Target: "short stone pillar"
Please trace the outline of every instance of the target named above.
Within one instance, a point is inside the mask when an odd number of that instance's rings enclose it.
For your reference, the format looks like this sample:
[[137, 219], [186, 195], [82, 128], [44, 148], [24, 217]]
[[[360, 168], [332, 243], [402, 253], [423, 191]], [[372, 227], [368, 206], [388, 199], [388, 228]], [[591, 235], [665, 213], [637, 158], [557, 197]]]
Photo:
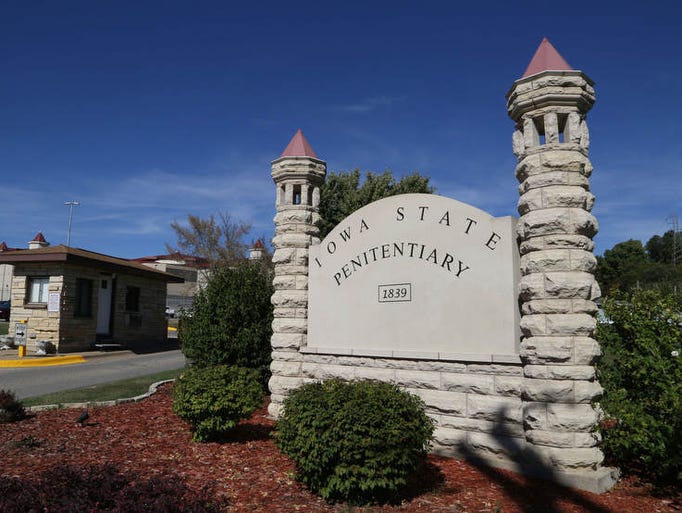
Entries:
[[273, 349], [272, 376], [269, 386], [271, 392], [270, 415], [277, 417], [286, 394], [303, 383], [301, 372], [302, 356], [298, 349], [306, 345], [308, 297], [308, 249], [311, 244], [319, 244], [318, 214], [320, 190], [326, 175], [326, 163], [318, 158], [299, 129], [280, 158], [272, 162], [271, 173], [277, 188], [273, 261], [275, 275], [273, 281], [275, 291], [272, 297], [274, 308], [273, 332], [271, 343]]
[[[617, 476], [616, 470], [602, 467], [603, 455], [598, 446], [600, 438], [596, 429], [598, 414], [592, 404], [602, 393], [593, 364], [600, 351], [598, 343], [593, 339], [597, 307], [594, 301], [600, 294], [593, 274], [596, 266], [592, 239], [598, 228], [597, 221], [590, 212], [594, 202], [589, 179], [593, 168], [588, 157], [589, 139], [586, 117], [595, 100], [593, 83], [585, 74], [566, 66], [541, 68], [516, 81], [508, 94], [508, 113], [516, 124], [512, 146], [518, 159], [516, 175], [520, 183], [518, 209], [520, 216], [518, 224], [521, 276], [519, 288], [522, 339], [520, 349], [524, 378], [522, 390], [524, 431], [527, 444], [527, 460], [536, 471], [565, 484], [599, 492], [611, 487]], [[566, 64], [547, 41], [544, 59]]]

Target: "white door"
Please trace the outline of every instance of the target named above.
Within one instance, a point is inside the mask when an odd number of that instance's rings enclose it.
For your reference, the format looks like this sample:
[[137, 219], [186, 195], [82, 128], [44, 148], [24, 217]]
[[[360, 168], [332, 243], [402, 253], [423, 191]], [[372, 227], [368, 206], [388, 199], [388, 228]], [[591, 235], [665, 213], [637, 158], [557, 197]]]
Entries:
[[106, 335], [110, 334], [110, 323], [112, 294], [112, 278], [108, 276], [101, 276], [99, 286], [98, 297], [97, 326], [96, 333], [100, 335]]

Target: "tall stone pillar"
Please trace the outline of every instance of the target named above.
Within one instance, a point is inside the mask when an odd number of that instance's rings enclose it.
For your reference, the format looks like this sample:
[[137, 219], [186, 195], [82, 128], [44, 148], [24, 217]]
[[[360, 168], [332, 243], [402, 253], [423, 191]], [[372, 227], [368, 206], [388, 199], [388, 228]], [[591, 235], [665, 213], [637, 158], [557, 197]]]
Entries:
[[306, 346], [308, 301], [308, 249], [310, 245], [319, 243], [319, 230], [317, 226], [320, 190], [326, 175], [326, 163], [318, 158], [299, 129], [279, 159], [272, 162], [271, 173], [277, 189], [276, 198], [275, 232], [273, 261], [275, 273], [273, 281], [275, 291], [272, 297], [274, 308], [273, 333], [271, 341], [273, 358], [272, 367], [273, 375], [270, 381], [271, 401], [268, 413], [277, 418], [283, 400], [288, 392], [302, 384], [300, 348]]
[[601, 294], [593, 274], [596, 266], [592, 239], [598, 229], [597, 221], [590, 212], [595, 200], [589, 189], [592, 166], [588, 157], [589, 139], [586, 117], [595, 100], [592, 80], [580, 71], [573, 70], [545, 38], [522, 78], [516, 81], [507, 95], [509, 116], [514, 120], [513, 150], [518, 159], [516, 175], [520, 183], [518, 209], [520, 216], [518, 227], [521, 273], [519, 296], [522, 338], [520, 349], [524, 378], [522, 391], [524, 428], [527, 445], [527, 459], [538, 473], [549, 474], [556, 480], [569, 485], [600, 492], [611, 487], [617, 476], [616, 470], [600, 466], [604, 457], [598, 446], [600, 439], [596, 427], [599, 418], [592, 403], [600, 397], [602, 389], [596, 379], [594, 361], [601, 351], [594, 337], [596, 305], [593, 300]]

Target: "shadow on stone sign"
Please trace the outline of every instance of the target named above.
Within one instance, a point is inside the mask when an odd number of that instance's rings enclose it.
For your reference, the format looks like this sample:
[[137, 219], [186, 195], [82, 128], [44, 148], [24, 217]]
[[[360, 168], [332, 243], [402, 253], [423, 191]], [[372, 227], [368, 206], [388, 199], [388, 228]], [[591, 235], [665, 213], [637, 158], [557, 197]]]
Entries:
[[532, 446], [525, 446], [517, 440], [518, 434], [513, 433], [505, 424], [504, 419], [509, 417], [503, 408], [498, 411], [492, 435], [508, 455], [519, 455], [514, 471], [523, 475], [519, 478], [512, 478], [502, 470], [492, 467], [470, 447], [463, 445], [460, 449], [462, 456], [508, 494], [511, 500], [525, 513], [559, 513], [564, 510], [561, 503], [569, 502], [578, 506], [591, 513], [610, 513], [610, 510], [592, 501], [581, 492], [557, 483], [558, 479], [555, 470], [546, 463]]

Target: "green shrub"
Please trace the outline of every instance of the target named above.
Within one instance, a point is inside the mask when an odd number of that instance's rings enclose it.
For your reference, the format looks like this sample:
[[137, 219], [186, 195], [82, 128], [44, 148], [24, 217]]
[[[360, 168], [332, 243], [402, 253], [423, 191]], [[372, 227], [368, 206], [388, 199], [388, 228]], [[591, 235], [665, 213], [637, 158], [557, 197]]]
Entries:
[[596, 336], [602, 347], [603, 355], [598, 364], [599, 380], [605, 390], [601, 405], [607, 416], [609, 429], [603, 429], [603, 445], [606, 455], [622, 466], [637, 469], [645, 469], [647, 474], [659, 480], [682, 480], [682, 356], [682, 297], [650, 290], [615, 296], [604, 302], [603, 308], [610, 323], [600, 323]]
[[23, 419], [26, 415], [24, 407], [21, 401], [17, 400], [13, 392], [1, 389], [0, 390], [0, 423], [13, 422]]
[[207, 285], [194, 298], [193, 305], [189, 312], [181, 314], [178, 334], [183, 353], [198, 366], [231, 365], [257, 369], [260, 375], [262, 384], [266, 386], [270, 375], [271, 349], [270, 341], [272, 333], [273, 308], [271, 302], [273, 291], [271, 274], [263, 264], [244, 261], [235, 267], [218, 267], [211, 271]]
[[194, 441], [214, 441], [222, 439], [240, 420], [248, 417], [262, 405], [264, 394], [257, 371], [251, 369], [223, 366], [203, 368], [192, 367], [176, 381], [173, 390], [173, 410], [180, 417], [190, 423], [192, 427]]
[[285, 400], [283, 413], [277, 424], [278, 431], [276, 441], [279, 448], [296, 462], [299, 480], [327, 500], [341, 500], [359, 504], [390, 501], [398, 498], [409, 477], [426, 457], [433, 432], [433, 422], [424, 412], [424, 405], [421, 399], [387, 383], [368, 381], [348, 383], [336, 380], [307, 384], [292, 392]]

